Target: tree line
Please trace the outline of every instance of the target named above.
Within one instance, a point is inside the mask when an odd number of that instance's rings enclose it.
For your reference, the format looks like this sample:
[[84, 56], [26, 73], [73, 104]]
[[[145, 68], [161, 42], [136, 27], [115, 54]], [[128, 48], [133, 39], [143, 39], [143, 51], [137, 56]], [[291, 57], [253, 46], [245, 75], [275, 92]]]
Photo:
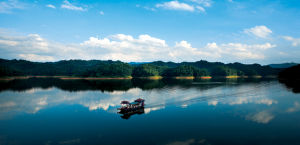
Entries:
[[259, 64], [250, 64], [232, 63], [226, 64], [219, 62], [210, 62], [202, 60], [195, 62], [183, 62], [179, 63], [158, 61], [147, 63], [127, 63], [119, 61], [115, 61], [107, 60], [109, 61], [95, 60], [65, 60], [54, 62], [34, 62], [23, 60], [12, 60], [0, 59], [0, 77], [11, 76], [62, 76], [85, 77], [142, 77], [161, 76], [166, 77], [189, 76], [199, 77], [206, 76], [254, 76], [258, 75], [260, 76], [277, 75], [280, 69], [271, 68], [270, 66], [263, 66]]

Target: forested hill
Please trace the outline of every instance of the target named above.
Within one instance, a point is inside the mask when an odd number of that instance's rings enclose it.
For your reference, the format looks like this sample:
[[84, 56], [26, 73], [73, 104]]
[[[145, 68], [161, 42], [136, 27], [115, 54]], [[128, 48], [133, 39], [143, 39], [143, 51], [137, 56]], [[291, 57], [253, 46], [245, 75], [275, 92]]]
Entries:
[[300, 80], [300, 65], [296, 65], [296, 66], [291, 67], [284, 70], [279, 73], [279, 78], [288, 80], [291, 81], [289, 80], [298, 81]]
[[300, 93], [300, 64], [295, 66], [294, 66], [286, 69], [280, 72], [278, 76], [279, 77], [279, 81], [282, 83], [284, 83], [287, 87], [292, 89], [294, 93]]
[[138, 63], [132, 64], [126, 63], [119, 61], [115, 61], [107, 60], [109, 61], [93, 60], [64, 60], [56, 62], [34, 62], [23, 60], [12, 60], [0, 59], [0, 77], [13, 76], [66, 76], [89, 77], [138, 77], [161, 76], [166, 77], [189, 76], [199, 77], [204, 76], [262, 76], [277, 75], [280, 69], [272, 68], [269, 66], [262, 66], [258, 64], [252, 64], [248, 65], [239, 63], [232, 63], [226, 64], [219, 62], [208, 62], [203, 60], [195, 62], [184, 62], [180, 63], [168, 62], [157, 61], [148, 63]]

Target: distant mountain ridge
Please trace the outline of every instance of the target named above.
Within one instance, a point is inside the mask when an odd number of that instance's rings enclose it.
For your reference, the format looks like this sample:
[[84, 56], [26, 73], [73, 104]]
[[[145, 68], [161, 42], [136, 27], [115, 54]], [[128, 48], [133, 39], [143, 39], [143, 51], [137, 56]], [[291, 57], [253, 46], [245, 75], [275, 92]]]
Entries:
[[149, 63], [151, 62], [129, 62], [130, 65], [140, 65]]
[[[166, 64], [170, 66], [179, 66], [177, 65], [181, 63], [169, 62], [155, 61], [153, 62], [129, 62], [129, 64], [134, 65], [138, 66], [136, 65], [148, 64], [152, 64], [161, 65], [163, 64], [161, 63]], [[272, 68], [287, 68], [298, 65], [300, 63], [289, 62], [291, 63], [286, 63], [270, 64], [266, 66], [270, 66]], [[184, 63], [189, 63], [187, 62], [181, 62]]]
[[274, 64], [269, 64], [270, 67], [275, 68], [287, 68], [298, 65], [298, 63], [296, 63], [290, 62], [292, 63], [288, 63]]

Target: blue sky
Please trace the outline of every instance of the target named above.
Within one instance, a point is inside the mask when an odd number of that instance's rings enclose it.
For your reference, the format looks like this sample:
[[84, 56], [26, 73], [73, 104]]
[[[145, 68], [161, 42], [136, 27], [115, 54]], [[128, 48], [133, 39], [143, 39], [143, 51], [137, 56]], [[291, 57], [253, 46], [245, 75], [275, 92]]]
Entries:
[[248, 0], [165, 0], [132, 0], [128, 1], [112, 0], [87, 0], [83, 1], [75, 0], [38, 0], [34, 1], [18, 0], [0, 0], [0, 57], [7, 59], [23, 59], [35, 61], [55, 61], [65, 59], [91, 59], [133, 61], [151, 61], [158, 60], [179, 62], [184, 61], [195, 61], [203, 59], [210, 61], [254, 63], [259, 63], [263, 64], [289, 62], [300, 62], [300, 2], [296, 0]]

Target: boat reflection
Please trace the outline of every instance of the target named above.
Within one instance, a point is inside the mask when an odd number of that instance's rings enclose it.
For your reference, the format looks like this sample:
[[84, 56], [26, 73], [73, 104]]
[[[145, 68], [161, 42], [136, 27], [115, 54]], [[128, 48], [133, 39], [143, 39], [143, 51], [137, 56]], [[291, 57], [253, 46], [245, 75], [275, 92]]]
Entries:
[[126, 119], [126, 120], [130, 118], [132, 115], [139, 114], [139, 115], [144, 114], [144, 107], [137, 109], [133, 111], [127, 112], [119, 112], [119, 114], [123, 114], [121, 116], [122, 119]]

